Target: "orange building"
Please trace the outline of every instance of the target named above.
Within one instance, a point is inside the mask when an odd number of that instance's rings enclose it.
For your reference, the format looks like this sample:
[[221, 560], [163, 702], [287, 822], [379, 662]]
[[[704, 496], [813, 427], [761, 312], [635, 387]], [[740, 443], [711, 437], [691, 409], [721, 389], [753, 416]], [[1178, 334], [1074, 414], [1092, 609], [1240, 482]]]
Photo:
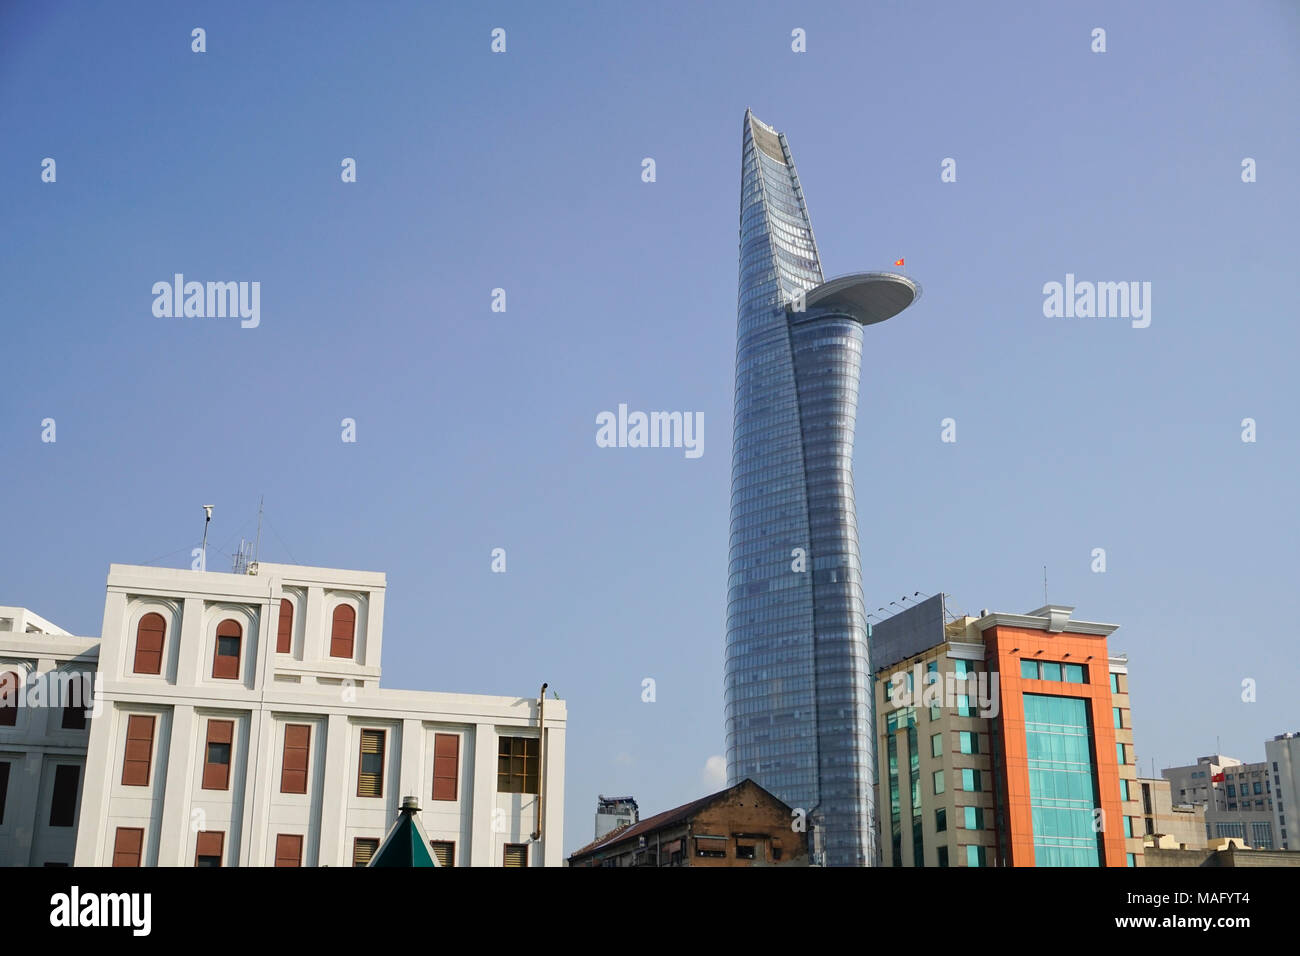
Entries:
[[1071, 620], [1072, 607], [1049, 605], [1026, 614], [989, 613], [949, 618], [941, 594], [872, 627], [872, 658], [876, 676], [876, 727], [880, 766], [877, 801], [882, 863], [887, 866], [1132, 866], [1142, 863], [1141, 811], [1128, 698], [1127, 657], [1111, 657], [1106, 643], [1116, 625]]

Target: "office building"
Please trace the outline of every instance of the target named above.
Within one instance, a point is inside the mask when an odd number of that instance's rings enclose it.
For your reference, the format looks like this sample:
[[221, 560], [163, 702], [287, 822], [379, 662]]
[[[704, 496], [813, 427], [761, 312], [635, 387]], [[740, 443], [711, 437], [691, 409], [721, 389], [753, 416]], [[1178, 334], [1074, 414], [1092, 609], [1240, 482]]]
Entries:
[[1127, 658], [1109, 655], [1106, 640], [1117, 626], [1072, 619], [1073, 608], [1051, 604], [1022, 615], [983, 611], [979, 617], [949, 615], [940, 593], [872, 627], [879, 765], [878, 788], [884, 866], [1138, 866], [1143, 850], [1133, 737], [1129, 712]]
[[1173, 799], [1204, 808], [1206, 840], [1238, 839], [1248, 848], [1267, 850], [1280, 848], [1278, 833], [1274, 826], [1274, 795], [1269, 766], [1266, 762], [1244, 763], [1236, 758], [1220, 754], [1199, 757], [1196, 764], [1169, 768], [1162, 771], [1162, 777], [1169, 781]]
[[[1271, 775], [1270, 783], [1275, 796], [1273, 809], [1277, 845], [1283, 850], [1300, 850], [1300, 839], [1296, 839], [1295, 814], [1300, 796], [1300, 732], [1290, 732], [1276, 736], [1265, 744], [1267, 772]], [[1288, 826], [1287, 813], [1292, 814], [1292, 824]]]
[[825, 281], [800, 179], [785, 136], [746, 112], [743, 122], [739, 281], [725, 681], [726, 760], [729, 783], [750, 778], [793, 807], [804, 809], [821, 827], [826, 864], [871, 865], [874, 861], [870, 677], [852, 469], [859, 378], [865, 343], [864, 327], [899, 314], [920, 294], [913, 281], [895, 273], [860, 273]]

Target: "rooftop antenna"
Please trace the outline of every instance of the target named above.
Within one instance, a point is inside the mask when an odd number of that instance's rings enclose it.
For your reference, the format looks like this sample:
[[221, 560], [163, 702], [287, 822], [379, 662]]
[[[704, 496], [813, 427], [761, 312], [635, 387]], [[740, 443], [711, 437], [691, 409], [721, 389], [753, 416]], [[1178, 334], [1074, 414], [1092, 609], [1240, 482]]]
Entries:
[[1047, 567], [1045, 564], [1043, 570], [1044, 596], [1044, 604], [1046, 605], [1050, 603], [1048, 599]]
[[264, 495], [259, 495], [259, 501], [258, 524], [257, 538], [254, 547], [252, 562], [255, 568], [259, 560], [260, 550], [260, 543], [262, 531], [263, 509]]
[[209, 504], [202, 506], [205, 512], [205, 522], [201, 548], [201, 560], [200, 565], [201, 569], [206, 570], [206, 541], [209, 523], [210, 523], [214, 506]]
[[260, 496], [259, 500], [258, 527], [256, 542], [249, 542], [241, 537], [239, 548], [233, 558], [233, 573], [240, 574], [256, 573], [259, 553], [263, 516], [263, 506], [264, 496]]

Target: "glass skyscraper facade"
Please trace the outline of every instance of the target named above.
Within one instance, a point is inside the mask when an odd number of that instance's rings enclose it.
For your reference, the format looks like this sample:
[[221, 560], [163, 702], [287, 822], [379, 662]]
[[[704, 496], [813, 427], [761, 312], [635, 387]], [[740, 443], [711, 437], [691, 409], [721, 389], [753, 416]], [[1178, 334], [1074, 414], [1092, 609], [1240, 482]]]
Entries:
[[726, 741], [729, 784], [749, 777], [795, 808], [803, 809], [820, 831], [826, 864], [871, 866], [875, 862], [873, 741], [867, 640], [852, 473], [852, 458], [865, 325], [888, 318], [910, 305], [920, 290], [909, 279], [890, 273], [860, 273], [826, 283], [801, 186], [785, 137], [746, 112], [743, 128], [739, 282], [726, 658]]
[[1087, 699], [1025, 693], [1024, 710], [1026, 745], [1035, 866], [1101, 866], [1098, 830], [1094, 825], [1094, 808], [1098, 806]]

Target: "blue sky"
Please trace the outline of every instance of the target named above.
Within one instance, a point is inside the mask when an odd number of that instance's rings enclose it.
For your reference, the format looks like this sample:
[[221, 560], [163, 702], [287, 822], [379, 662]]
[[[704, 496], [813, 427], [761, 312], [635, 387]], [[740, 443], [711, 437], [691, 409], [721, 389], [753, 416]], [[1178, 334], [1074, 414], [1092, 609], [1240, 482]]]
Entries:
[[[868, 607], [916, 592], [946, 591], [957, 609], [1023, 611], [1042, 605], [1044, 564], [1052, 602], [1077, 605], [1077, 617], [1120, 624], [1111, 649], [1130, 654], [1136, 746], [1143, 773], [1215, 750], [1259, 761], [1265, 738], [1300, 727], [1297, 654], [1289, 631], [1298, 570], [1296, 323], [1300, 11], [1290, 2], [1204, 3], [538, 4], [503, 5], [9, 4], [0, 9], [0, 313], [3, 347], [0, 603], [25, 605], [79, 634], [97, 634], [110, 562], [186, 566], [212, 501], [211, 568], [254, 529], [258, 495], [266, 495], [264, 559], [387, 572], [386, 686], [515, 695], [548, 681], [570, 705], [565, 848], [589, 841], [596, 794], [634, 794], [649, 813], [705, 793], [707, 758], [720, 754], [741, 121], [746, 106], [790, 137], [827, 275], [905, 264], [925, 293], [901, 318], [868, 329], [855, 470]], [[262, 323], [154, 317], [151, 286], [180, 272], [192, 279], [260, 281]], [[1152, 282], [1152, 323], [1043, 317], [1043, 285], [1070, 273], [1080, 280]], [[704, 412], [704, 451], [597, 448], [595, 416], [622, 403], [633, 409]], [[508, 573], [490, 573], [494, 547], [507, 549]], [[489, 52], [492, 28], [506, 29], [507, 53]], [[342, 158], [357, 159], [357, 183], [340, 182]], [[957, 183], [939, 182], [943, 158], [957, 160]], [[1090, 52], [1092, 28], [1107, 30], [1107, 53]], [[57, 183], [40, 182], [42, 158], [57, 160]], [[207, 30], [207, 53], [190, 52], [194, 26]], [[807, 54], [790, 51], [792, 29], [807, 31]], [[357, 442], [340, 441], [342, 418], [357, 420]], [[1241, 182], [1242, 158], [1256, 160], [1258, 182]], [[958, 441], [940, 442], [940, 420], [952, 417]], [[57, 420], [57, 442], [40, 441], [43, 418]], [[490, 311], [492, 289], [506, 289], [507, 312]], [[641, 182], [642, 158], [655, 159], [657, 181]], [[656, 679], [657, 701], [641, 702], [644, 677]], [[1095, 547], [1106, 548], [1106, 573], [1090, 570]], [[1240, 440], [1245, 417], [1257, 421], [1257, 442]], [[1257, 701], [1240, 700], [1245, 678], [1257, 680]]]

